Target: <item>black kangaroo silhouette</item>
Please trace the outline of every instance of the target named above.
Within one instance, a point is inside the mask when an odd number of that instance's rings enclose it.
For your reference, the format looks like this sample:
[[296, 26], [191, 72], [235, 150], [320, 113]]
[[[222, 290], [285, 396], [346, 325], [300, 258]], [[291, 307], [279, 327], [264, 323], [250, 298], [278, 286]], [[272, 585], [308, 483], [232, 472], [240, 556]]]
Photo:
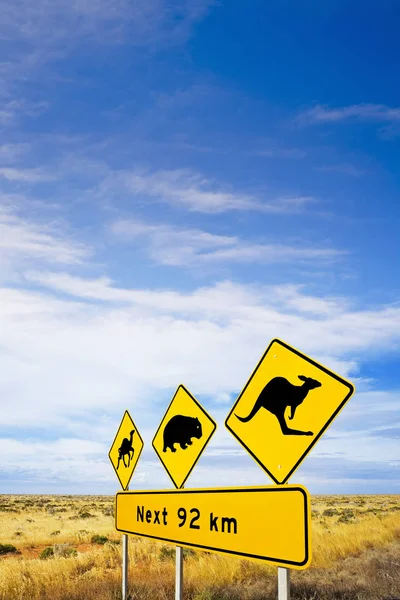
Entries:
[[[121, 458], [125, 467], [129, 467], [130, 465], [131, 458], [133, 459], [134, 454], [134, 450], [132, 446], [133, 437], [135, 430], [130, 431], [130, 438], [124, 438], [118, 451], [119, 453], [117, 468], [118, 469], [120, 464]], [[126, 464], [125, 459], [126, 454], [128, 457], [128, 465]]]
[[298, 378], [304, 382], [302, 385], [293, 385], [285, 377], [275, 377], [267, 383], [261, 392], [253, 408], [247, 417], [241, 417], [235, 413], [235, 415], [240, 421], [247, 422], [251, 420], [261, 408], [264, 408], [276, 416], [280, 424], [281, 430], [284, 435], [303, 435], [310, 436], [315, 435], [310, 431], [305, 431], [289, 428], [285, 419], [285, 411], [287, 407], [291, 407], [290, 421], [294, 418], [297, 407], [302, 403], [310, 391], [323, 385], [316, 380], [299, 374]]

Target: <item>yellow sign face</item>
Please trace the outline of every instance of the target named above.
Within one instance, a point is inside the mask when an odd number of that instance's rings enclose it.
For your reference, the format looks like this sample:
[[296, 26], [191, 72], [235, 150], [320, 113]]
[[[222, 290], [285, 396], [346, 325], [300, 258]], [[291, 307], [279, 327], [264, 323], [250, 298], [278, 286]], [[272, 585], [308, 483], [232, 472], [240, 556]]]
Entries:
[[176, 545], [192, 547], [210, 551], [266, 561], [279, 565], [299, 569], [306, 569], [311, 561], [310, 516], [310, 505], [308, 492], [303, 486], [279, 486], [157, 491], [119, 492], [116, 497], [115, 523], [118, 531], [160, 540]]
[[152, 442], [154, 448], [176, 488], [182, 488], [184, 484], [216, 428], [216, 424], [213, 420], [184, 386], [180, 384], [165, 414]]
[[273, 340], [266, 351], [234, 405], [225, 422], [226, 426], [229, 430], [276, 483], [285, 483], [297, 468], [355, 391], [354, 386], [326, 368], [279, 340]]
[[143, 448], [144, 443], [128, 411], [125, 411], [124, 415], [117, 433], [109, 452], [109, 457], [122, 487], [125, 491], [127, 489]]

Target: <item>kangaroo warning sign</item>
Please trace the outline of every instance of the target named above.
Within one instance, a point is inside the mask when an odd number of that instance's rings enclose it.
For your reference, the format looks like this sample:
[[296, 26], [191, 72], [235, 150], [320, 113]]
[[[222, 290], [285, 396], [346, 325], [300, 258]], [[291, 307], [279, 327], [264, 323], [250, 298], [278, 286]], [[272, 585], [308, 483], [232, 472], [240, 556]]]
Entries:
[[259, 560], [297, 569], [305, 569], [311, 562], [310, 516], [310, 504], [307, 490], [301, 486], [288, 486], [281, 486], [156, 491], [121, 492], [116, 495], [115, 523], [118, 531], [160, 540], [168, 543]]
[[275, 339], [270, 344], [224, 422], [229, 430], [276, 483], [285, 483], [301, 463], [353, 394], [355, 389], [352, 384], [280, 340]]
[[182, 488], [193, 468], [214, 432], [216, 428], [216, 424], [208, 414], [184, 386], [180, 384], [164, 416], [152, 442], [153, 447], [168, 473], [176, 488]]
[[126, 490], [128, 486], [142, 451], [144, 443], [128, 411], [126, 410], [112, 445], [109, 452], [109, 457], [114, 469], [123, 489]]

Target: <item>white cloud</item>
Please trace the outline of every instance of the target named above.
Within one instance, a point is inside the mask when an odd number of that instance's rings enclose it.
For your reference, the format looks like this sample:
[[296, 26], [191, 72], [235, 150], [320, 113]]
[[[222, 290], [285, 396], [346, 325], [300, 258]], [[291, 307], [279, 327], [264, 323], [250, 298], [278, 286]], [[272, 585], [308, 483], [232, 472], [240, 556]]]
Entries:
[[22, 217], [9, 207], [0, 205], [0, 267], [6, 270], [10, 264], [14, 270], [19, 263], [35, 265], [35, 261], [44, 261], [48, 263], [56, 263], [67, 264], [78, 263], [89, 254], [88, 248], [81, 244], [69, 238], [60, 224], [53, 223], [45, 225], [39, 222]]
[[165, 225], [152, 225], [133, 220], [120, 220], [113, 223], [110, 228], [119, 240], [133, 241], [146, 246], [151, 258], [157, 263], [162, 265], [191, 267], [195, 265], [214, 265], [218, 263], [235, 263], [239, 264], [258, 263], [266, 264], [270, 263], [295, 262], [299, 264], [309, 262], [327, 263], [338, 259], [345, 253], [332, 248], [322, 248], [307, 246], [303, 246], [299, 243], [295, 245], [275, 244], [257, 244], [251, 243], [234, 236], [226, 236], [214, 234], [198, 229], [180, 229]]
[[301, 159], [306, 157], [307, 153], [303, 150], [297, 148], [271, 147], [256, 151], [251, 154], [267, 158], [273, 158], [296, 159]]
[[[9, 143], [7, 144], [0, 144], [0, 160], [4, 165], [4, 163], [8, 164], [13, 163], [23, 155], [28, 148], [28, 144], [22, 143]], [[1, 115], [0, 120], [1, 122]]]
[[33, 183], [45, 181], [51, 181], [55, 179], [55, 176], [42, 170], [38, 168], [34, 169], [30, 168], [22, 168], [4, 167], [0, 169], [0, 176], [12, 182], [20, 182]]
[[196, 173], [186, 170], [170, 170], [166, 171], [140, 172], [116, 172], [104, 181], [100, 189], [107, 196], [117, 185], [122, 186], [136, 196], [152, 197], [158, 201], [165, 202], [173, 206], [183, 206], [191, 211], [209, 214], [216, 214], [228, 211], [257, 211], [274, 214], [288, 214], [297, 213], [303, 210], [310, 204], [317, 202], [314, 198], [307, 196], [282, 197], [271, 201], [265, 201], [255, 196], [226, 189], [218, 184]]
[[[382, 307], [368, 311], [353, 308], [343, 299], [308, 294], [299, 286], [251, 286], [224, 282], [186, 292], [117, 287], [107, 278], [91, 279], [53, 272], [25, 273], [27, 282], [36, 286], [39, 291], [3, 287], [0, 291], [1, 370], [0, 377], [0, 395], [2, 399], [1, 427], [29, 428], [32, 433], [43, 428], [62, 438], [86, 440], [88, 445], [82, 448], [81, 459], [73, 448], [64, 453], [65, 441], [48, 445], [49, 457], [64, 456], [59, 477], [66, 480], [98, 481], [106, 471], [105, 440], [112, 440], [118, 415], [129, 407], [148, 444], [173, 390], [182, 382], [209, 407], [211, 413], [222, 418], [235, 395], [240, 390], [271, 338], [280, 337], [345, 376], [353, 377], [359, 368], [358, 357], [362, 351], [364, 361], [371, 353], [397, 351], [400, 343], [400, 308]], [[21, 467], [39, 479], [44, 477], [44, 466], [39, 452], [29, 442], [31, 453]], [[8, 451], [3, 457], [4, 469], [12, 470], [17, 461], [7, 440]], [[380, 405], [382, 411], [390, 399], [373, 396], [364, 403]], [[221, 465], [221, 476], [227, 477], [230, 467]], [[22, 447], [15, 446], [18, 457], [23, 451]], [[91, 446], [93, 441], [103, 446]]]
[[[23, 116], [36, 116], [45, 111], [48, 107], [48, 103], [43, 101], [39, 102], [32, 102], [22, 98], [5, 100], [0, 111], [0, 124], [4, 126], [12, 125], [19, 118]], [[18, 76], [18, 67], [15, 65], [11, 65], [4, 73], [4, 69], [0, 70], [0, 74], [2, 75], [2, 80], [0, 86], [0, 97], [2, 94], [5, 98], [9, 98], [7, 87], [7, 83], [11, 81], [15, 81]]]
[[328, 172], [339, 173], [356, 177], [366, 174], [364, 170], [360, 168], [350, 164], [333, 164], [331, 165], [323, 165], [315, 167], [315, 171], [316, 170], [323, 172]]
[[[15, 0], [11, 2], [0, 0], [0, 38], [3, 54], [7, 59], [0, 62], [0, 97], [2, 101], [0, 112], [0, 125], [10, 127], [18, 124], [22, 117], [38, 115], [49, 107], [47, 100], [32, 101], [31, 94], [27, 94], [27, 82], [40, 84], [38, 89], [44, 89], [43, 80], [65, 81], [58, 66], [61, 60], [78, 52], [80, 59], [87, 51], [88, 43], [103, 46], [107, 44], [118, 46], [124, 44], [154, 53], [170, 46], [185, 43], [190, 36], [195, 25], [202, 20], [214, 4], [214, 0], [114, 0], [110, 2], [103, 0]], [[131, 52], [132, 60], [137, 55]]]
[[355, 119], [371, 121], [395, 122], [400, 120], [400, 107], [392, 108], [384, 105], [374, 104], [360, 104], [334, 108], [330, 108], [318, 105], [298, 115], [297, 119], [298, 123], [307, 124], [329, 123], [342, 121], [348, 119]]
[[144, 315], [151, 320], [155, 318], [178, 320], [181, 326], [191, 328], [195, 323], [210, 324], [212, 331], [216, 327], [220, 334], [227, 333], [231, 326], [238, 334], [244, 324], [247, 332], [258, 339], [265, 339], [265, 333], [259, 328], [274, 329], [285, 338], [294, 340], [293, 344], [315, 352], [339, 359], [344, 353], [357, 352], [362, 348], [382, 348], [389, 343], [397, 347], [400, 336], [400, 310], [396, 307], [384, 307], [371, 311], [352, 309], [341, 299], [314, 297], [303, 293], [300, 287], [290, 286], [247, 286], [226, 282], [198, 289], [191, 293], [182, 293], [165, 290], [122, 289], [113, 286], [109, 279], [88, 280], [55, 273], [33, 273], [28, 276], [30, 280], [47, 287], [70, 294], [79, 299], [91, 299], [120, 304], [118, 308], [110, 306], [91, 305], [90, 311], [117, 311], [119, 315]]
[[10, 40], [16, 39], [35, 43], [43, 47], [53, 46], [61, 48], [79, 38], [90, 38], [102, 43], [109, 41], [118, 43], [123, 39], [133, 45], [148, 46], [185, 40], [194, 23], [202, 19], [213, 2], [209, 0], [138, 0], [132, 3], [127, 0], [115, 0], [111, 3], [104, 0], [76, 0], [72, 2], [65, 0], [56, 0], [52, 2], [45, 0], [16, 0], [12, 3], [2, 0], [0, 4], [2, 19], [0, 31], [3, 39]]
[[176, 206], [182, 205], [195, 212], [216, 213], [232, 210], [262, 210], [262, 204], [257, 200], [246, 194], [238, 194], [220, 189], [209, 181], [196, 174], [181, 170], [172, 170], [170, 171], [160, 171], [146, 174], [140, 173], [130, 173], [123, 176], [128, 189], [136, 195], [152, 196]]
[[0, 468], [0, 476], [1, 471], [11, 473], [16, 480], [22, 474], [25, 480], [42, 481], [53, 484], [65, 481], [74, 484], [81, 484], [90, 481], [103, 481], [107, 483], [112, 483], [113, 479], [112, 471], [103, 459], [108, 451], [106, 444], [93, 441], [88, 441], [77, 438], [61, 438], [51, 442], [32, 440], [25, 440], [21, 441], [8, 438], [0, 438], [0, 451], [5, 460]]

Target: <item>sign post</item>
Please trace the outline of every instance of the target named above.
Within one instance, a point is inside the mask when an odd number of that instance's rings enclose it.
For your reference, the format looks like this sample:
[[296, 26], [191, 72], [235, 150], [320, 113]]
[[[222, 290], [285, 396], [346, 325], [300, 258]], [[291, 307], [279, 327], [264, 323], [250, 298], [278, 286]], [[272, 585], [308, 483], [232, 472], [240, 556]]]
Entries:
[[289, 600], [290, 596], [290, 570], [286, 568], [282, 567], [278, 567], [278, 600]]
[[176, 546], [176, 567], [175, 590], [175, 600], [183, 600], [183, 548], [180, 546]]
[[128, 600], [128, 569], [129, 565], [128, 552], [128, 535], [123, 533], [122, 538], [122, 600]]
[[[109, 458], [113, 466], [115, 472], [123, 489], [128, 490], [130, 481], [137, 464], [144, 445], [143, 441], [128, 411], [125, 411], [120, 425], [109, 452]], [[128, 600], [128, 569], [129, 565], [128, 548], [128, 537], [125, 533], [122, 537], [122, 600]]]

